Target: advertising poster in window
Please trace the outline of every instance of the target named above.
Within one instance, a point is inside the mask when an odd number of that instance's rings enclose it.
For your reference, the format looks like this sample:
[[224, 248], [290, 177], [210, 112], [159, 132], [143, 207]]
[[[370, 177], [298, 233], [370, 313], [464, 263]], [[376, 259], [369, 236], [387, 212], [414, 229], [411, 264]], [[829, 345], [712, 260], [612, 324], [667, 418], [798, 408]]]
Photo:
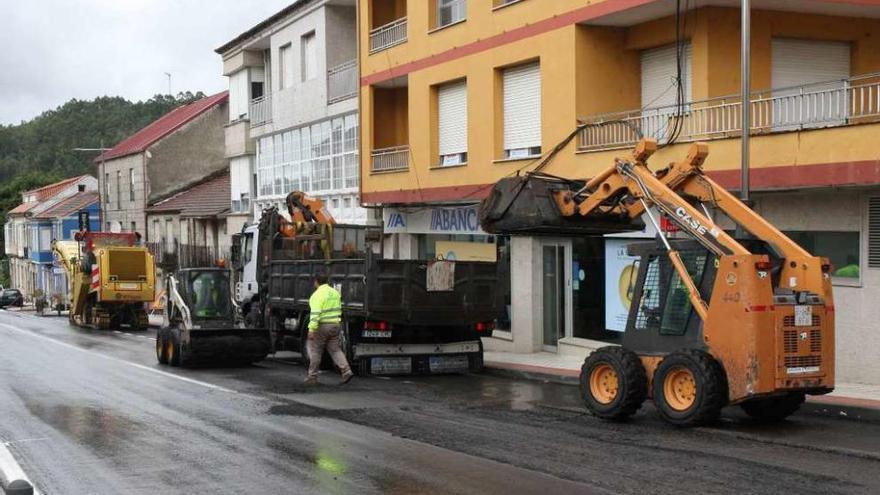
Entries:
[[630, 239], [623, 239], [605, 238], [605, 323], [608, 330], [621, 332], [625, 331], [628, 314], [634, 291], [638, 272], [638, 257], [627, 256], [627, 245], [634, 241]]

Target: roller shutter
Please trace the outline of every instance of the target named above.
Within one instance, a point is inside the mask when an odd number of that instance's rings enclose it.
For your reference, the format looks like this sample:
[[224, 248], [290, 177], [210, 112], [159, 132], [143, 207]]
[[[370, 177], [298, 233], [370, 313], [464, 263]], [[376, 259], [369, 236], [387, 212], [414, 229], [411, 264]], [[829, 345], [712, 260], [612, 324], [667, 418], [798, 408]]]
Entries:
[[541, 148], [541, 90], [540, 67], [538, 63], [533, 63], [503, 70], [503, 79], [504, 149], [508, 151], [535, 148]]
[[836, 42], [778, 38], [772, 40], [771, 59], [771, 82], [773, 90], [773, 96], [777, 98], [773, 108], [773, 122], [775, 127], [812, 127], [838, 124], [845, 121], [848, 107], [844, 80], [850, 78], [850, 45], [845, 42]]
[[467, 132], [468, 128], [467, 105], [467, 86], [465, 80], [438, 87], [438, 105], [439, 153], [441, 157], [441, 163], [443, 163], [443, 157], [451, 155], [459, 155], [467, 152]]
[[[676, 45], [673, 44], [643, 51], [641, 55], [641, 94], [642, 108], [675, 105], [677, 96], [676, 79], [677, 72], [676, 53]], [[692, 98], [691, 82], [692, 48], [689, 42], [682, 47], [682, 81], [684, 85], [684, 92], [685, 102], [690, 102]], [[663, 109], [664, 112], [670, 109]]]

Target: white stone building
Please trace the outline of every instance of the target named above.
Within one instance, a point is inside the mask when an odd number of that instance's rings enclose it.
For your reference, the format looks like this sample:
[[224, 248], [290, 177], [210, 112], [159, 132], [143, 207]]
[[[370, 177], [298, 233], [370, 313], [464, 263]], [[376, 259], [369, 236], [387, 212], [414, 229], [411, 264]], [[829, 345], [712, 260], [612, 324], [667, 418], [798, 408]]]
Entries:
[[231, 183], [231, 213], [229, 218], [231, 230], [260, 215], [262, 209], [274, 205], [284, 210], [283, 200], [290, 191], [301, 190], [323, 199], [333, 215], [341, 223], [369, 223], [372, 219], [371, 213], [360, 206], [358, 164], [358, 73], [356, 61], [356, 12], [354, 0], [303, 0], [294, 3], [215, 50], [223, 57], [224, 73], [229, 79], [230, 107], [229, 122], [226, 127], [226, 156], [229, 160]]

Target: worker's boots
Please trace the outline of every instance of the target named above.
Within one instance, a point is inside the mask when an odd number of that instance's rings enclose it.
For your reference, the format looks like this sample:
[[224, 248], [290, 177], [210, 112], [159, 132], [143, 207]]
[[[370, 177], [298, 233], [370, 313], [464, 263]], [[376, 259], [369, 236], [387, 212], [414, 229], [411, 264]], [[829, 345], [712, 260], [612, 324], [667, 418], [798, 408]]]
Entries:
[[348, 371], [348, 372], [342, 374], [341, 380], [340, 381], [340, 385], [344, 385], [350, 382], [354, 375], [352, 371]]
[[314, 386], [319, 384], [317, 377], [309, 376], [303, 381], [304, 385], [309, 386]]

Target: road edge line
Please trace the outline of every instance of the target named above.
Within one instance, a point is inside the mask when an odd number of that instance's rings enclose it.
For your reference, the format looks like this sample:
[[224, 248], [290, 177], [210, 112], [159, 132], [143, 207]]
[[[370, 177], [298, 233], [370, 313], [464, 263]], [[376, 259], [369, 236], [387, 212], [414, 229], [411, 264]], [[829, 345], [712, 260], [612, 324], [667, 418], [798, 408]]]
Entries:
[[215, 390], [237, 395], [241, 395], [238, 391], [221, 386], [185, 377], [140, 364], [121, 359], [78, 347], [74, 345], [43, 335], [30, 331], [14, 327], [5, 323], [0, 323], [1, 326], [11, 331], [48, 341], [61, 346], [76, 350], [80, 352], [100, 357], [139, 369], [200, 386]]

